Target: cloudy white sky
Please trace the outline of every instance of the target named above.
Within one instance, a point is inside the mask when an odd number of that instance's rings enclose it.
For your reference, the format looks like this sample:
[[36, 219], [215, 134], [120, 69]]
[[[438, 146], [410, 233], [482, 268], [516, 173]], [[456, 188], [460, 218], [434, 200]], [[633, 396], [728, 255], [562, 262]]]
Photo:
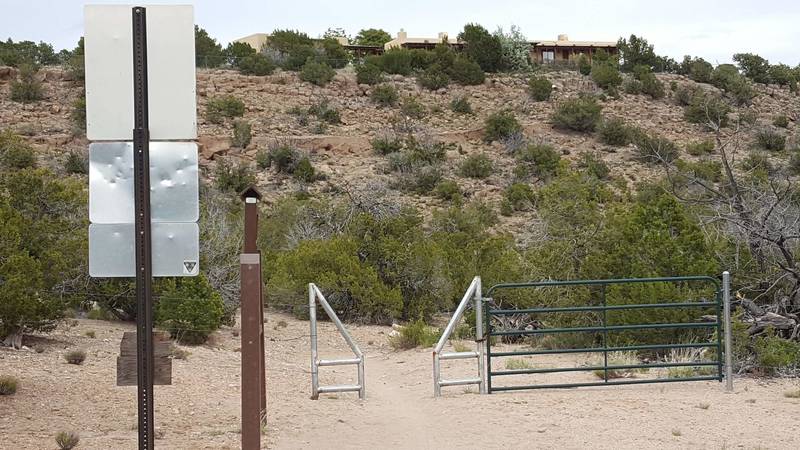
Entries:
[[[223, 43], [255, 32], [269, 32], [276, 28], [294, 28], [317, 37], [329, 27], [342, 27], [352, 36], [361, 28], [383, 28], [393, 35], [402, 28], [411, 36], [434, 36], [442, 30], [454, 36], [467, 22], [477, 22], [492, 30], [499, 26], [517, 25], [529, 39], [554, 39], [559, 33], [566, 33], [574, 40], [613, 40], [632, 33], [646, 37], [656, 48], [657, 53], [671, 56], [679, 60], [685, 54], [697, 55], [717, 63], [729, 62], [734, 52], [755, 52], [774, 62], [781, 62], [794, 66], [800, 63], [800, 0], [755, 1], [751, 0], [667, 0], [660, 2], [641, 0], [565, 0], [553, 1], [531, 0], [409, 0], [386, 2], [375, 0], [313, 0], [291, 1], [263, 0], [185, 0], [152, 2], [156, 4], [195, 4], [195, 21]], [[3, 13], [0, 17], [0, 39], [47, 41], [57, 48], [72, 48], [83, 32], [82, 6], [88, 2], [77, 0], [0, 0]], [[131, 3], [112, 0], [98, 3]]]

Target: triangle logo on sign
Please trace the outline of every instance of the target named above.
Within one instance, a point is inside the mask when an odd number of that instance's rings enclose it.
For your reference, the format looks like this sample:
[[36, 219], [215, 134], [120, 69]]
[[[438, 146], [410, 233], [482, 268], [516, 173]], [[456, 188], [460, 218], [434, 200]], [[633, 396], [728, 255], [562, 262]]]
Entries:
[[183, 263], [185, 271], [185, 272], [190, 274], [193, 273], [197, 265], [197, 261], [184, 261]]

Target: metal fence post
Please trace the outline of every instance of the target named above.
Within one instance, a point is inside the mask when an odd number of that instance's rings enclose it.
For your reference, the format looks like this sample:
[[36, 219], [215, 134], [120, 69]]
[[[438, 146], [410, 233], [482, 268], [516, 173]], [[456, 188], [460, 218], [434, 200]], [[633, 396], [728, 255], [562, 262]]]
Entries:
[[723, 271], [723, 296], [724, 318], [725, 350], [725, 367], [726, 391], [733, 391], [732, 358], [732, 328], [730, 297], [730, 273], [727, 271]]
[[311, 367], [312, 389], [312, 394], [311, 398], [315, 400], [320, 396], [318, 390], [319, 386], [317, 360], [318, 362], [317, 344], [316, 304], [315, 295], [316, 295], [313, 284], [309, 284], [309, 292], [308, 296], [309, 302], [309, 315], [310, 327], [311, 349]]
[[476, 283], [474, 300], [475, 302], [474, 307], [475, 309], [476, 339], [478, 355], [478, 368], [480, 381], [479, 384], [479, 394], [487, 394], [486, 386], [485, 367], [485, 353], [484, 342], [483, 323], [482, 286], [480, 277], [476, 277]]

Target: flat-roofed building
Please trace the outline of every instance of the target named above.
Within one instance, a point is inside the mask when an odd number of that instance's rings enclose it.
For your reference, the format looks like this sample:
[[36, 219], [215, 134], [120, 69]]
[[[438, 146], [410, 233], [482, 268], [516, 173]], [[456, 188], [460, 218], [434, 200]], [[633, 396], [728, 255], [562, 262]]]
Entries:
[[405, 32], [402, 28], [395, 38], [384, 44], [384, 49], [388, 50], [392, 48], [406, 48], [411, 49], [416, 48], [429, 49], [433, 49], [437, 44], [445, 42], [451, 46], [459, 48], [463, 47], [463, 43], [454, 38], [450, 38], [448, 34], [444, 32], [440, 32], [437, 37], [409, 37], [406, 31]]
[[559, 62], [568, 62], [584, 54], [590, 61], [594, 55], [600, 48], [610, 54], [617, 54], [617, 43], [609, 41], [570, 41], [566, 34], [561, 34], [556, 41], [547, 41], [543, 40], [531, 42], [531, 61], [545, 64]]

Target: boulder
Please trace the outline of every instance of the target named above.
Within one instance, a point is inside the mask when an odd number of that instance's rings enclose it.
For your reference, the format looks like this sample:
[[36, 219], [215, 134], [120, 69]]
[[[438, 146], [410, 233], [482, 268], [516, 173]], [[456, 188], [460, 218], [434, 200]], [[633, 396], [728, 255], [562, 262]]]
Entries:
[[223, 136], [200, 136], [198, 139], [198, 149], [201, 156], [208, 160], [213, 160], [216, 155], [223, 154], [227, 152], [231, 147], [231, 138]]

